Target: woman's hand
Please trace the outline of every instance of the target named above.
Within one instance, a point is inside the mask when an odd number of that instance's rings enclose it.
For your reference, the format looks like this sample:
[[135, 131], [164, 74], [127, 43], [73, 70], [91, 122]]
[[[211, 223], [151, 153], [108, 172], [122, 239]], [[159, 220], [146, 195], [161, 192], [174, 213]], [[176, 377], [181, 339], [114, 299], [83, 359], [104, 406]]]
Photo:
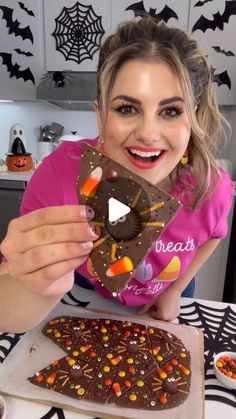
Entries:
[[5, 262], [7, 273], [16, 280], [31, 293], [48, 296], [63, 295], [73, 287], [74, 278], [73, 273], [75, 268], [82, 264], [86, 259], [92, 248], [94, 242], [98, 237], [88, 223], [88, 220], [93, 218], [93, 210], [79, 205], [64, 205], [66, 206], [53, 207], [40, 209], [18, 218], [11, 221], [9, 225], [7, 234], [1, 245], [1, 251], [8, 262]]
[[175, 319], [179, 315], [180, 309], [180, 301], [181, 293], [175, 288], [170, 285], [166, 290], [157, 297], [151, 302], [143, 306], [138, 312], [139, 315], [147, 313], [152, 317], [156, 319], [167, 321], [171, 321]]

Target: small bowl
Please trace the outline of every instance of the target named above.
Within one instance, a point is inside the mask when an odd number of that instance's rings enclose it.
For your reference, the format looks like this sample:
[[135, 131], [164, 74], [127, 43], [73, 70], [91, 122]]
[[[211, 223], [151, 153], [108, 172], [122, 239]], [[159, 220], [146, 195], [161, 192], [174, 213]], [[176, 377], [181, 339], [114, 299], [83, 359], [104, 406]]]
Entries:
[[236, 352], [224, 351], [226, 352], [222, 352], [215, 355], [213, 366], [214, 364], [214, 371], [217, 378], [221, 383], [227, 387], [232, 389], [236, 389], [236, 379], [225, 375], [224, 373], [220, 371], [216, 365], [216, 363], [221, 357], [228, 356], [232, 359], [235, 359], [236, 361]]
[[6, 418], [6, 414], [7, 408], [6, 402], [2, 396], [0, 394], [0, 419], [4, 419]]

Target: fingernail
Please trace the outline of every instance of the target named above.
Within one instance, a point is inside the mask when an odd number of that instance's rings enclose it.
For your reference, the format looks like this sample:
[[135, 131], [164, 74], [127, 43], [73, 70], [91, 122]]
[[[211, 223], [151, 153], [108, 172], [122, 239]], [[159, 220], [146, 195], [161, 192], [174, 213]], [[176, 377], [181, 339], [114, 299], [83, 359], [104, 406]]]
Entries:
[[93, 208], [89, 207], [91, 206], [86, 206], [85, 209], [85, 215], [87, 219], [93, 219], [95, 215]]
[[93, 237], [99, 237], [97, 233], [96, 232], [96, 231], [95, 227], [90, 225], [90, 235]]
[[89, 242], [83, 242], [81, 243], [81, 247], [82, 247], [87, 250], [91, 250], [93, 247], [93, 242], [91, 241], [87, 241]]

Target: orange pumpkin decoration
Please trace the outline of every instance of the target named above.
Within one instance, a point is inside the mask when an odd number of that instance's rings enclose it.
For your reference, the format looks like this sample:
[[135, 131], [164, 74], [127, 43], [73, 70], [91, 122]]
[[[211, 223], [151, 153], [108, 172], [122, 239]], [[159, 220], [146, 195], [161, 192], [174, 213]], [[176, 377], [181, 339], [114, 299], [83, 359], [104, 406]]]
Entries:
[[19, 137], [16, 137], [12, 145], [11, 152], [12, 153], [7, 154], [6, 161], [6, 163], [8, 171], [13, 172], [23, 172], [32, 170], [33, 166], [33, 161], [31, 155], [31, 153], [27, 153], [25, 149], [24, 145], [22, 141]]
[[25, 153], [27, 154], [22, 154], [16, 155], [12, 154], [8, 154], [6, 158], [6, 163], [8, 171], [13, 172], [23, 172], [32, 170], [33, 166], [33, 161], [30, 153]]

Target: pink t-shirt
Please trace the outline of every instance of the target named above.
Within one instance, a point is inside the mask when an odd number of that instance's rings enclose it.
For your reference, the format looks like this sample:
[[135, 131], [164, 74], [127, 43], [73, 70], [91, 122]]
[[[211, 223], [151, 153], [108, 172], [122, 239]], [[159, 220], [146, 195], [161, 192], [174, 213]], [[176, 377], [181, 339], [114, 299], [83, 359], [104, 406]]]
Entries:
[[[227, 174], [221, 170], [221, 179], [208, 199], [203, 202], [198, 209], [192, 210], [184, 205], [185, 198], [180, 184], [176, 184], [172, 191], [172, 195], [181, 200], [184, 204], [177, 212], [155, 244], [151, 251], [136, 270], [134, 275], [129, 281], [124, 290], [114, 298], [109, 291], [102, 287], [96, 277], [91, 275], [91, 269], [87, 261], [76, 270], [86, 278], [103, 297], [118, 299], [123, 305], [134, 306], [145, 304], [150, 301], [159, 294], [174, 281], [183, 274], [193, 258], [199, 247], [211, 238], [224, 238], [227, 233], [227, 219], [232, 199], [232, 184]], [[64, 142], [51, 154], [45, 158], [31, 179], [24, 194], [21, 206], [21, 215], [25, 214], [39, 208], [67, 204], [77, 204], [76, 180], [80, 170], [80, 144], [84, 141], [92, 146], [97, 145], [97, 139], [92, 140], [83, 140], [78, 142]]]

